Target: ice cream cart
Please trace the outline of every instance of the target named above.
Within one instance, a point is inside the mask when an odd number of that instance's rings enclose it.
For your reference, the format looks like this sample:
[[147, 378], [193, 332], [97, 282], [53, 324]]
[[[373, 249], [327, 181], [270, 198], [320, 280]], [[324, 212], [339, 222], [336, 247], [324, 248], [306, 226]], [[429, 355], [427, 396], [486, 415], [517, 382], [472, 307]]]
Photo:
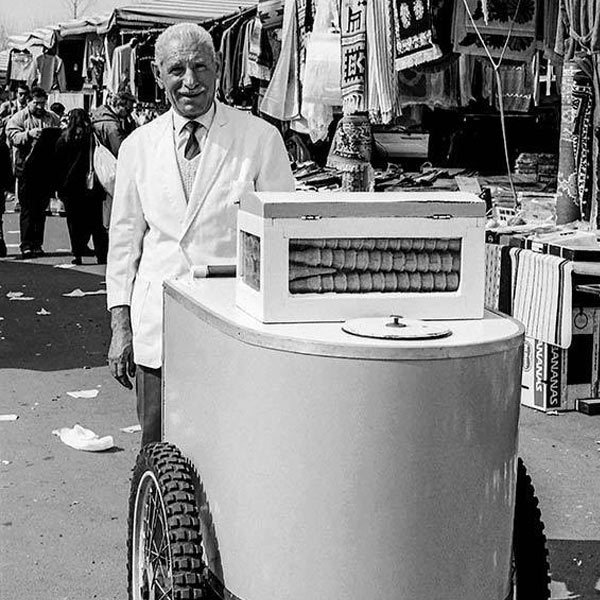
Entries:
[[[400, 217], [396, 231], [392, 222], [400, 209], [389, 204], [384, 233], [362, 235], [348, 223], [335, 233], [313, 218], [302, 220], [299, 231], [283, 227], [284, 255], [276, 257], [292, 304], [276, 306], [277, 322], [267, 322], [270, 309], [265, 302], [278, 285], [269, 262], [268, 232], [256, 226], [263, 220], [240, 218], [237, 278], [193, 278], [166, 282], [164, 295], [163, 442], [146, 446], [138, 458], [132, 482], [129, 530], [129, 597], [136, 600], [167, 598], [238, 598], [242, 600], [299, 600], [306, 597], [387, 600], [492, 600], [548, 598], [548, 568], [543, 527], [532, 484], [517, 454], [521, 363], [524, 331], [518, 322], [500, 314], [480, 311], [462, 284], [478, 290], [477, 278], [468, 280], [465, 247], [470, 241], [468, 227], [449, 233], [448, 218], [431, 219], [429, 233]], [[459, 282], [431, 292], [463, 300], [447, 303], [447, 310], [469, 313], [424, 321], [412, 319], [430, 310], [423, 286], [427, 272], [459, 272]], [[401, 270], [382, 270], [401, 253], [408, 273], [421, 273], [417, 300], [402, 304], [403, 316], [394, 315], [384, 301], [386, 273], [396, 273], [387, 286], [393, 296], [413, 293], [399, 288]], [[322, 298], [328, 316], [336, 312], [335, 293], [353, 294], [354, 302], [341, 306], [352, 318], [318, 322], [312, 315]], [[349, 292], [349, 260], [356, 270], [361, 251], [368, 252], [355, 290]], [[313, 249], [345, 249], [335, 269], [314, 262], [333, 262], [333, 254]], [[304, 279], [330, 277], [292, 285], [300, 264]], [[336, 291], [335, 278], [344, 272], [344, 292]], [[271, 227], [278, 218], [270, 216], [264, 222]], [[264, 214], [268, 199], [258, 202]], [[438, 216], [441, 207], [429, 205]]]

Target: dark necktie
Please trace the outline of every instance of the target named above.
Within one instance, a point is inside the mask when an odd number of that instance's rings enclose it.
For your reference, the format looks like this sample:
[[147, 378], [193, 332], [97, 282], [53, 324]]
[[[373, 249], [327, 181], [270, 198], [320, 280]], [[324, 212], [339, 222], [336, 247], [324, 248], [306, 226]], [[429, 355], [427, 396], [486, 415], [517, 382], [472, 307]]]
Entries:
[[187, 160], [191, 160], [200, 154], [200, 145], [196, 135], [196, 131], [203, 126], [201, 124], [195, 121], [189, 121], [184, 126], [187, 131], [189, 135], [186, 143], [184, 151], [184, 155]]

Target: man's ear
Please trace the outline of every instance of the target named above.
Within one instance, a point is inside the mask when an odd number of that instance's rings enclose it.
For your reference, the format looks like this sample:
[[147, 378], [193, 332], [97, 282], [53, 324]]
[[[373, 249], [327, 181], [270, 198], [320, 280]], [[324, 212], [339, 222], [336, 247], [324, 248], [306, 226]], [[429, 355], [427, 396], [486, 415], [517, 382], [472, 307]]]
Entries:
[[164, 89], [164, 85], [161, 79], [160, 75], [160, 71], [158, 66], [156, 62], [152, 61], [151, 65], [154, 76], [156, 81], [159, 88]]

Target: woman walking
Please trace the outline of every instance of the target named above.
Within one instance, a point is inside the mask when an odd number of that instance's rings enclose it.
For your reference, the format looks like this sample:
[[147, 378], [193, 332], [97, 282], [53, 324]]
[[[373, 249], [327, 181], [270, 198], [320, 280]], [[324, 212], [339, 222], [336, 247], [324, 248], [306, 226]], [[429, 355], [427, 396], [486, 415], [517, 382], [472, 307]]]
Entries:
[[108, 244], [108, 235], [102, 220], [102, 203], [104, 196], [102, 188], [93, 174], [92, 164], [93, 148], [92, 126], [87, 112], [82, 109], [77, 108], [70, 110], [67, 128], [61, 133], [55, 147], [57, 186], [58, 195], [65, 204], [67, 223], [74, 258], [73, 264], [82, 264], [82, 257], [91, 254], [87, 243], [92, 236], [95, 255], [99, 264], [106, 263]]

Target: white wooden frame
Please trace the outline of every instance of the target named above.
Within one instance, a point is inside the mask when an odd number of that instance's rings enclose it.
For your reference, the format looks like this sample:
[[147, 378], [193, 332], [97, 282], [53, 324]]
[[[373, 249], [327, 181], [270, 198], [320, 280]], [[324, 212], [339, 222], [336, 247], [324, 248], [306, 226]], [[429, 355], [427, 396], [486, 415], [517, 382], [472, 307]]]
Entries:
[[[299, 218], [266, 219], [240, 210], [238, 214], [238, 232], [243, 231], [257, 236], [261, 239], [260, 292], [251, 288], [240, 278], [242, 255], [238, 251], [238, 279], [236, 289], [236, 304], [240, 308], [264, 323], [315, 321], [341, 321], [351, 318], [397, 314], [412, 318], [435, 319], [478, 319], [483, 317], [485, 276], [485, 219], [460, 217], [441, 220], [423, 217], [363, 218], [326, 218], [314, 220], [304, 220]], [[460, 286], [456, 292], [404, 292], [348, 294], [333, 293], [293, 294], [289, 292], [289, 240], [296, 238], [324, 238], [328, 237], [401, 237], [460, 238], [462, 242]]]

